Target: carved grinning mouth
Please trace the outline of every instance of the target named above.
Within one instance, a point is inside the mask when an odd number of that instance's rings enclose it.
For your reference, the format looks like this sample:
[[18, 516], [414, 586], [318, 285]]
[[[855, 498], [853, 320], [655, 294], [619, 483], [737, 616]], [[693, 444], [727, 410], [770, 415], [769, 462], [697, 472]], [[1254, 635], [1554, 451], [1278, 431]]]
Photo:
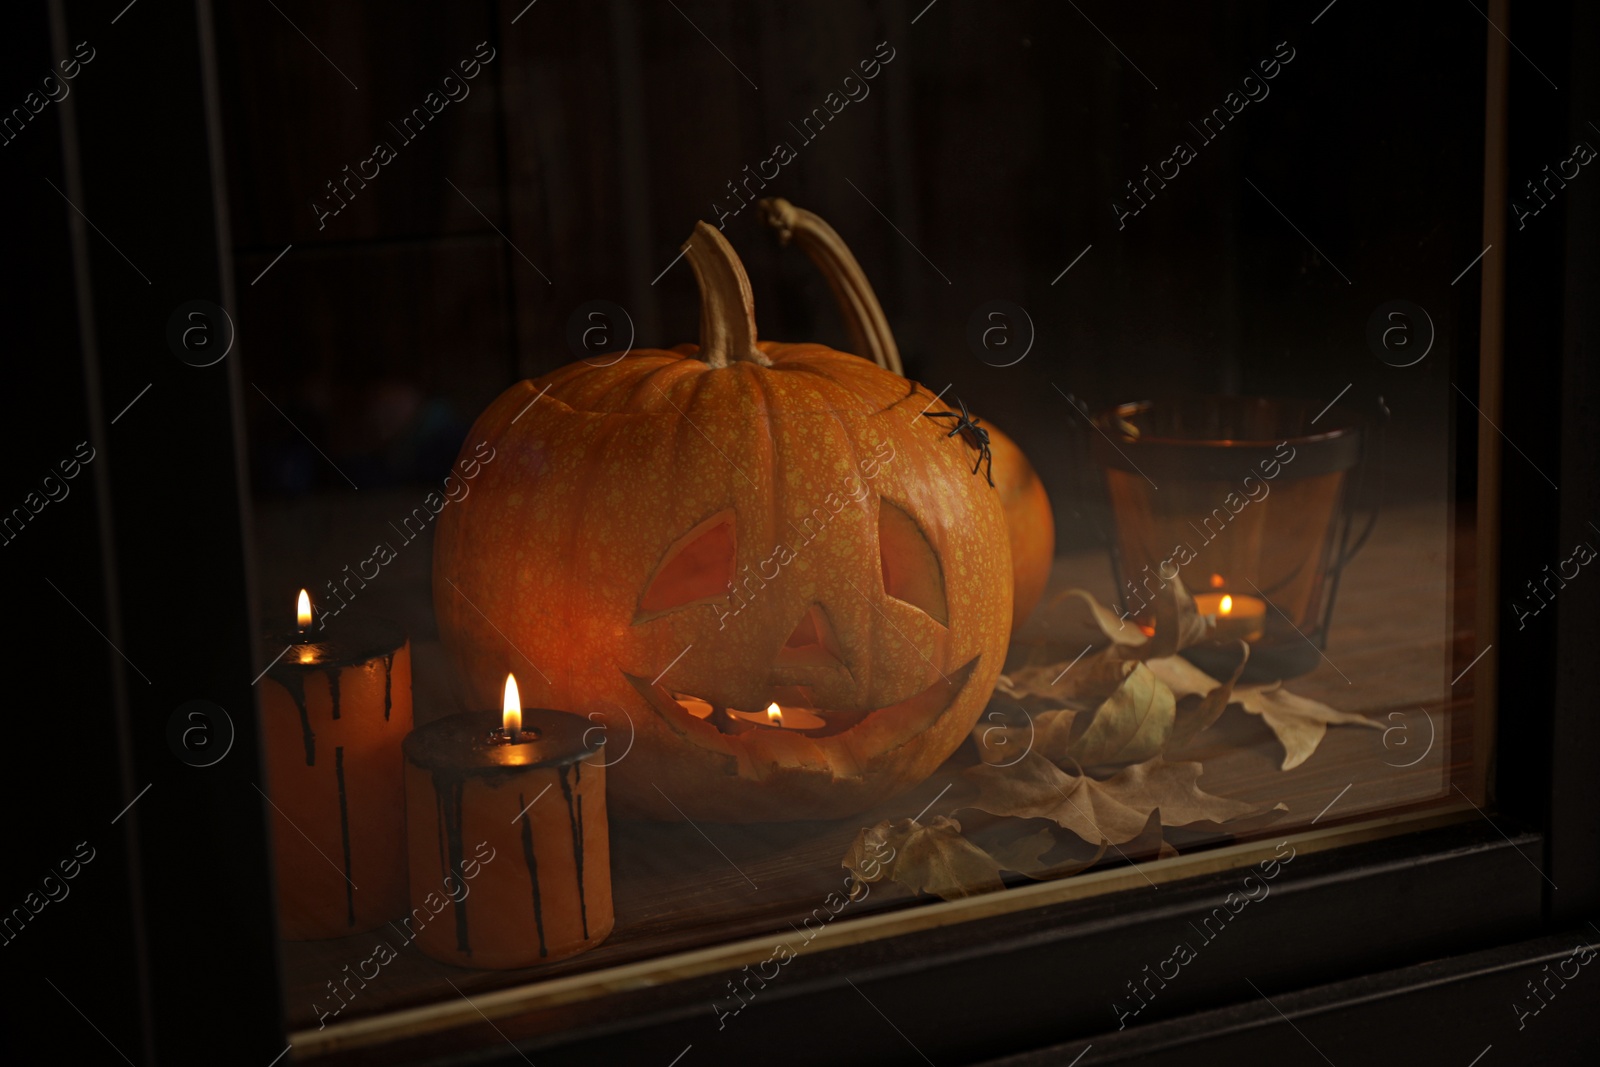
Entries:
[[874, 758], [925, 731], [951, 706], [970, 680], [981, 657], [976, 657], [907, 699], [875, 709], [853, 710], [826, 710], [811, 707], [802, 689], [781, 686], [770, 693], [774, 702], [804, 709], [811, 717], [823, 720], [822, 726], [800, 729], [764, 725], [753, 708], [741, 714], [702, 697], [675, 692], [623, 671], [624, 675], [675, 733], [694, 744], [737, 760], [738, 775], [763, 778], [777, 765], [827, 770], [841, 776], [855, 776]]

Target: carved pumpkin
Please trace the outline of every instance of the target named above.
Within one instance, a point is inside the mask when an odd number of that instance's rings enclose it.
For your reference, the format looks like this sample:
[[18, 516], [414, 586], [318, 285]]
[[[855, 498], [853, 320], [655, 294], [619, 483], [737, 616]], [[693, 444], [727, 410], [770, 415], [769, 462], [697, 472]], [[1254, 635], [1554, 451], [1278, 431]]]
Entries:
[[[779, 197], [760, 201], [761, 215], [785, 243], [794, 240], [821, 271], [833, 294], [856, 352], [897, 374], [904, 374], [899, 352], [878, 299], [859, 264], [841, 237], [822, 218]], [[992, 476], [1005, 512], [1012, 559], [1014, 585], [1012, 630], [1019, 629], [1040, 600], [1051, 573], [1054, 555], [1054, 522], [1050, 502], [1040, 479], [1019, 447], [993, 425], [985, 423], [992, 457]]]
[[[606, 728], [609, 793], [621, 810], [653, 817], [742, 822], [843, 817], [876, 805], [923, 780], [957, 748], [984, 708], [1004, 659], [1012, 611], [1009, 550], [999, 494], [974, 467], [972, 445], [923, 414], [931, 394], [866, 360], [811, 344], [757, 343], [748, 279], [721, 233], [701, 222], [684, 248], [701, 290], [701, 343], [574, 364], [507, 390], [478, 420], [467, 442], [489, 441], [496, 451], [465, 499], [440, 514], [435, 552], [434, 595], [441, 635], [474, 706], [491, 708], [508, 669], [525, 681], [526, 702], [587, 715]], [[774, 702], [810, 728], [777, 727], [761, 715]]]

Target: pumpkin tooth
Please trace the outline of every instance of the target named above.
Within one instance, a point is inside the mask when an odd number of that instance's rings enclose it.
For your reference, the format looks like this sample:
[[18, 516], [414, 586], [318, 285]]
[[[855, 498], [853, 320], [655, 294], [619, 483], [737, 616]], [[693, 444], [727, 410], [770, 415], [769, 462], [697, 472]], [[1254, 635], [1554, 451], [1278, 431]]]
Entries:
[[834, 773], [833, 764], [817, 741], [797, 731], [780, 729], [758, 729], [741, 736], [742, 746], [749, 755], [751, 771], [758, 781], [774, 774], [795, 771], [804, 771]]
[[857, 726], [829, 740], [848, 747], [858, 765], [866, 766], [884, 752], [902, 745], [931, 726], [957, 699], [975, 672], [981, 658], [976, 656], [964, 665], [906, 700], [878, 709], [867, 716]]
[[837, 778], [861, 780], [865, 773], [865, 765], [861, 762], [853, 745], [841, 737], [831, 737], [819, 739], [817, 744]]
[[725, 735], [707, 720], [700, 719], [678, 702], [663, 688], [644, 679], [622, 672], [624, 676], [675, 733], [699, 746], [730, 756], [739, 755], [729, 743], [731, 735]]

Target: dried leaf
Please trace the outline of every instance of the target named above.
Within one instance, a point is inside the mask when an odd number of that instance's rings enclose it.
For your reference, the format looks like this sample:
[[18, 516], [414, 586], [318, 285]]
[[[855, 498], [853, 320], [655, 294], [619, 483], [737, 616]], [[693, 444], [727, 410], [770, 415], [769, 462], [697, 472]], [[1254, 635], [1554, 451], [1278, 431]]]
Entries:
[[1201, 695], [1211, 692], [1220, 683], [1183, 657], [1175, 656], [1147, 659], [1144, 664], [1172, 690], [1175, 697], [1181, 699], [1186, 696], [1197, 694]]
[[1153, 811], [1147, 821], [1144, 830], [1135, 838], [1118, 849], [1123, 858], [1133, 861], [1143, 858], [1167, 859], [1178, 856], [1178, 850], [1168, 843], [1163, 835], [1159, 811]]
[[[1248, 662], [1250, 647], [1246, 642], [1240, 640], [1241, 658], [1228, 680], [1214, 686], [1202, 696], [1198, 693], [1187, 693], [1180, 699], [1173, 729], [1166, 748], [1171, 751], [1179, 750], [1198, 734], [1211, 727], [1223, 713], [1232, 696], [1234, 687]], [[1208, 682], [1209, 677], [1198, 671]]]
[[1184, 648], [1210, 640], [1214, 632], [1214, 624], [1199, 615], [1193, 599], [1179, 579], [1175, 576], [1155, 592], [1153, 606], [1155, 620], [1153, 637], [1137, 649], [1136, 658], [1145, 660], [1171, 656]]
[[1068, 748], [1067, 755], [1082, 765], [1092, 766], [1115, 762], [1137, 763], [1161, 752], [1173, 728], [1175, 705], [1172, 692], [1142, 663], [1136, 663], [1122, 683], [1096, 710], [1087, 728]]
[[892, 861], [893, 853], [888, 851], [887, 844], [891, 828], [890, 822], [885, 820], [872, 827], [862, 827], [840, 865], [849, 870], [856, 881], [875, 885], [887, 875], [885, 864]]
[[1086, 720], [1064, 710], [1022, 713], [1030, 718], [1026, 725], [1013, 724], [1000, 732], [993, 726], [974, 730], [974, 738], [988, 764], [1014, 763], [1016, 754], [1031, 748], [1056, 762], [1068, 757], [1084, 765], [1140, 761], [1162, 750], [1173, 724], [1175, 705], [1171, 692], [1143, 663], [1115, 658], [1118, 646], [1110, 646], [1074, 664], [1021, 668], [999, 686], [1006, 694], [1038, 704], [1061, 703], [1077, 711], [1094, 710]]
[[1005, 869], [1031, 875], [1044, 869], [1043, 855], [1054, 848], [1057, 842], [1048, 827], [1040, 827], [1019, 836], [1004, 837], [990, 844], [986, 851]]
[[1016, 698], [1035, 697], [1058, 704], [1088, 710], [1097, 707], [1124, 683], [1133, 669], [1134, 663], [1118, 654], [1121, 646], [1112, 645], [1074, 661], [1049, 665], [1021, 667], [1001, 677], [997, 687], [1000, 691]]
[[1362, 715], [1340, 712], [1322, 703], [1290, 693], [1278, 682], [1270, 686], [1245, 688], [1235, 691], [1235, 700], [1246, 711], [1260, 716], [1276, 736], [1285, 749], [1285, 757], [1281, 765], [1281, 770], [1290, 770], [1305, 762], [1316, 750], [1325, 735], [1328, 725], [1345, 724], [1359, 725], [1381, 730], [1383, 725]]
[[[1054, 603], [1062, 605], [1062, 622], [1053, 628], [1064, 635], [1063, 639], [1070, 647], [1082, 642], [1085, 649], [1101, 651], [1108, 660], [1143, 660], [1172, 656], [1181, 649], [1209, 640], [1214, 633], [1214, 624], [1199, 615], [1192, 597], [1178, 578], [1174, 577], [1154, 593], [1152, 612], [1155, 619], [1154, 636], [1148, 638], [1130, 618], [1116, 615], [1085, 590], [1070, 590], [1060, 595]], [[1048, 667], [1031, 668], [1041, 673], [1053, 670]], [[1053, 672], [1059, 672], [1064, 664], [1055, 665]]]
[[1121, 617], [1099, 604], [1088, 591], [1075, 589], [1061, 594], [1052, 604], [1062, 604], [1062, 622], [1051, 629], [1064, 635], [1063, 639], [1068, 645], [1100, 648], [1109, 644], [1136, 647], [1146, 643], [1147, 638], [1130, 619]]
[[943, 816], [935, 816], [927, 826], [910, 819], [883, 822], [861, 830], [842, 863], [858, 880], [872, 884], [886, 877], [915, 892], [926, 892], [948, 900], [1004, 888], [999, 876], [1000, 863], [962, 836], [959, 822]]
[[[998, 710], [990, 710], [971, 731], [971, 738], [984, 764], [1001, 767], [1013, 766], [1029, 751], [1037, 750], [1054, 759], [1064, 758], [1071, 741], [1074, 721], [1081, 713], [1068, 708], [1035, 713], [1018, 708], [1019, 715], [1008, 715]], [[1022, 717], [1023, 723], [1014, 722]]]
[[[1005, 769], [981, 765], [967, 769], [966, 776], [980, 791], [970, 806], [995, 815], [1050, 819], [1089, 842], [1121, 845], [1134, 840], [1144, 831], [1152, 813], [1160, 810], [1162, 825], [1217, 824], [1263, 814], [1254, 805], [1205, 793], [1197, 785], [1204, 768], [1197, 762], [1168, 762], [1158, 757], [1127, 767], [1105, 781], [1065, 773], [1034, 751], [1016, 765]], [[1280, 804], [1272, 811], [1286, 810]]]
[[980, 837], [981, 846], [1007, 870], [1015, 871], [1036, 880], [1059, 879], [1080, 873], [1101, 861], [1108, 847], [1104, 843], [1091, 847], [1072, 834], [1059, 835], [1053, 825], [1041, 820], [1009, 820]]

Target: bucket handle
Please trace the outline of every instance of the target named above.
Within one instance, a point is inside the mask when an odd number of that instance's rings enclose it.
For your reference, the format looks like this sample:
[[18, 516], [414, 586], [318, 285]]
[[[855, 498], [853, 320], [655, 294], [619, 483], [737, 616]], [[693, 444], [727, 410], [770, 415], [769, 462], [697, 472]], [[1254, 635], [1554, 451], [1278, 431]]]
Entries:
[[[1364, 546], [1373, 532], [1381, 507], [1383, 487], [1383, 462], [1386, 450], [1386, 432], [1391, 414], [1380, 394], [1367, 427], [1370, 447], [1365, 439], [1357, 465], [1358, 483], [1352, 492], [1345, 530], [1335, 568], [1341, 570]], [[1367, 510], [1365, 525], [1352, 544], [1349, 536], [1357, 509]], [[1369, 481], [1373, 485], [1368, 492]]]
[[1123, 570], [1109, 490], [1093, 458], [1090, 437], [1095, 424], [1089, 405], [1076, 395], [1063, 391], [1059, 391], [1076, 417], [1066, 420], [1067, 433], [1075, 461], [1071, 464], [1074, 495], [1081, 509], [1081, 517], [1092, 529], [1096, 539], [1108, 553], [1119, 607], [1126, 611]]
[[[1365, 423], [1360, 455], [1356, 467], [1356, 483], [1347, 496], [1339, 548], [1326, 574], [1327, 590], [1316, 635], [1318, 648], [1326, 647], [1331, 620], [1344, 569], [1366, 543], [1374, 530], [1381, 506], [1383, 491], [1383, 461], [1386, 451], [1386, 431], [1391, 414], [1381, 395], [1377, 398], [1374, 412]], [[1360, 533], [1352, 539], [1356, 511], [1362, 508], [1367, 511], [1366, 521]]]

